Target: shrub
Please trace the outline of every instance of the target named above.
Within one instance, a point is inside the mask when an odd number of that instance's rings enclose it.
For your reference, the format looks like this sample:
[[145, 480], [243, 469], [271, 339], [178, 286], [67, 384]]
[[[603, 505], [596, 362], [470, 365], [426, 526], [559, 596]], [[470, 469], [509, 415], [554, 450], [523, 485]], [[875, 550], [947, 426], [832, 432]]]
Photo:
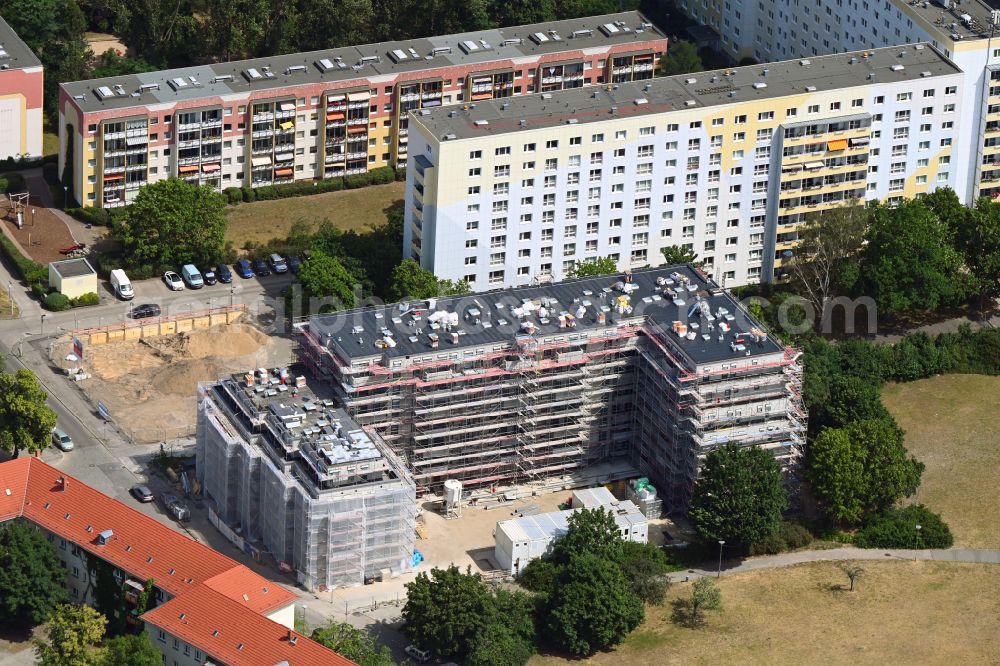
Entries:
[[243, 192], [241, 188], [235, 187], [231, 187], [224, 189], [223, 194], [226, 196], [228, 203], [234, 205], [243, 202]]
[[42, 283], [36, 282], [31, 285], [31, 290], [34, 296], [42, 301], [49, 292], [49, 288], [46, 283]]
[[71, 216], [83, 222], [98, 226], [110, 226], [112, 221], [112, 215], [107, 209], [92, 207], [84, 207], [82, 208], [71, 208], [66, 211]]
[[47, 284], [48, 278], [48, 272], [47, 267], [43, 266], [23, 255], [13, 241], [12, 241], [0, 232], [0, 251], [14, 264], [18, 274], [26, 284], [31, 285], [38, 283]]
[[346, 189], [355, 189], [370, 185], [370, 176], [369, 172], [364, 174], [357, 174], [345, 177], [344, 181]]
[[100, 301], [99, 294], [91, 292], [70, 300], [71, 307], [80, 307], [98, 305]]
[[395, 171], [395, 180], [401, 182], [406, 180], [406, 168], [396, 168]]
[[788, 549], [795, 549], [807, 546], [813, 541], [813, 537], [809, 530], [798, 523], [784, 522], [778, 532]]
[[558, 567], [546, 559], [539, 558], [531, 561], [522, 569], [519, 579], [520, 584], [529, 590], [540, 593], [548, 593], [554, 590], [559, 572]]
[[22, 174], [14, 172], [16, 173], [9, 173], [5, 176], [6, 186], [3, 192], [22, 192], [26, 190], [26, 183]]
[[8, 181], [6, 178], [0, 177], [0, 193], [6, 193], [8, 190]]
[[61, 311], [69, 309], [71, 306], [71, 300], [66, 296], [58, 292], [52, 292], [46, 296], [43, 303], [45, 308], [54, 311]]
[[[856, 535], [854, 541], [855, 545], [862, 548], [950, 548], [953, 544], [953, 537], [946, 523], [941, 519], [940, 515], [933, 512], [923, 505], [913, 505], [902, 509], [892, 509], [875, 518]], [[920, 530], [915, 529], [917, 525], [921, 526]]]
[[395, 173], [391, 167], [386, 166], [377, 168], [369, 172], [370, 184], [386, 184], [394, 181], [395, 177]]
[[750, 545], [748, 549], [748, 553], [753, 556], [762, 555], [772, 555], [784, 552], [787, 548], [787, 544], [779, 533], [774, 533], [757, 542]]
[[245, 186], [241, 188], [244, 202], [252, 202], [256, 200], [256, 193], [254, 189], [250, 187]]

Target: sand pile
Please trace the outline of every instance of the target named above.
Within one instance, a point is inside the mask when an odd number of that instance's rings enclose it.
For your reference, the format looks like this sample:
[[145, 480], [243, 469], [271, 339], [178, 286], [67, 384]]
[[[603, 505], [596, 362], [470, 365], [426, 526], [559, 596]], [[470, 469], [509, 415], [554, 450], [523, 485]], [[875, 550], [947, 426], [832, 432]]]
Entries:
[[[100, 400], [108, 406], [114, 421], [138, 443], [151, 443], [191, 435], [195, 430], [197, 386], [199, 382], [211, 381], [232, 373], [264, 365], [287, 363], [288, 359], [273, 358], [275, 350], [272, 339], [249, 325], [235, 324], [173, 335], [86, 347], [83, 367], [93, 377], [83, 383], [83, 388], [94, 401]], [[63, 367], [75, 365], [64, 360], [70, 349], [68, 343], [54, 347], [55, 360]]]

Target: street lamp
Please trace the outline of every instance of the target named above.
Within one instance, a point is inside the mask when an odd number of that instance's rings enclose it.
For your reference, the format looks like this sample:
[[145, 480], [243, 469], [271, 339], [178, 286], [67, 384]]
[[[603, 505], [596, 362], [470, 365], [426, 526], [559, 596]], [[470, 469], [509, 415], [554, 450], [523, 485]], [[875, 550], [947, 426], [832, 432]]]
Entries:
[[32, 221], [32, 226], [36, 225], [35, 224], [35, 214], [36, 210], [34, 207], [31, 209]]
[[12, 289], [13, 283], [9, 279], [8, 284], [8, 296], [10, 301], [11, 311], [11, 316], [13, 319], [15, 309], [14, 300], [12, 294]]
[[[920, 524], [916, 524], [915, 527], [916, 535], [916, 539], [915, 550], [920, 548], [920, 535], [922, 527]], [[915, 551], [914, 560], [915, 562], [917, 559], [917, 555]]]
[[719, 557], [717, 574], [717, 578], [721, 578], [721, 568], [723, 547], [726, 543], [725, 540], [718, 540], [719, 548]]
[[40, 334], [41, 336], [44, 332], [44, 322], [47, 316], [47, 315], [43, 313], [41, 314], [40, 315]]
[[69, 206], [68, 197], [68, 187], [69, 186], [65, 185], [63, 186], [64, 192], [64, 202], [63, 207], [65, 211]]

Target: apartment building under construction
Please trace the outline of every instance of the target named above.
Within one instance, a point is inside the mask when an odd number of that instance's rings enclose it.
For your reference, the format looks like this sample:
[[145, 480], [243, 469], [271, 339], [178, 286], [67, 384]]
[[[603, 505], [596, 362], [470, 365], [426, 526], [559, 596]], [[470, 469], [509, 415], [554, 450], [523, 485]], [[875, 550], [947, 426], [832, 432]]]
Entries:
[[798, 352], [782, 345], [749, 317], [743, 307], [704, 274], [690, 266], [675, 266], [615, 275], [314, 316], [301, 327], [303, 359], [324, 384], [331, 385], [350, 414], [360, 425], [376, 431], [405, 460], [420, 493], [439, 492], [445, 479], [460, 479], [468, 489], [525, 483], [561, 487], [596, 467], [605, 470], [604, 481], [640, 472], [653, 478], [670, 511], [685, 509], [703, 456], [725, 442], [759, 445], [771, 451], [786, 468], [793, 467], [800, 456], [806, 419], [801, 402]]
[[144, 184], [175, 177], [217, 188], [267, 185], [359, 174], [381, 166], [406, 166], [409, 112], [438, 106], [610, 83], [652, 79], [657, 60], [666, 50], [667, 38], [638, 12], [623, 13], [387, 43], [379, 43], [60, 84], [60, 174], [69, 160], [74, 192], [81, 205], [101, 207], [126, 206]]

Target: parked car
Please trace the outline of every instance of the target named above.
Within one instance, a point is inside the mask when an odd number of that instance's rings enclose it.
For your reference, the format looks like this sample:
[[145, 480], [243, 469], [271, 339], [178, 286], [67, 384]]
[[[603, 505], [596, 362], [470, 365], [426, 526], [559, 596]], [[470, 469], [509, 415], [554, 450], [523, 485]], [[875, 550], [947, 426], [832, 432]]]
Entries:
[[177, 521], [187, 521], [190, 517], [190, 512], [187, 506], [176, 495], [168, 493], [162, 493], [161, 500], [166, 509]]
[[141, 484], [136, 484], [130, 490], [130, 492], [137, 501], [144, 503], [152, 502], [154, 500], [154, 496], [150, 489], [145, 485]]
[[286, 273], [288, 270], [288, 265], [283, 257], [276, 253], [270, 254], [270, 263], [272, 268], [275, 273], [280, 274]]
[[256, 259], [253, 263], [253, 269], [255, 274], [259, 277], [268, 276], [271, 272], [266, 261], [263, 259]]
[[184, 282], [178, 274], [172, 271], [168, 271], [163, 274], [163, 279], [167, 286], [172, 290], [179, 291], [184, 290]]
[[253, 271], [250, 262], [245, 259], [239, 259], [234, 266], [238, 275], [242, 278], [247, 279], [253, 277]]
[[74, 449], [74, 442], [63, 430], [55, 429], [52, 433], [52, 443], [65, 453]]
[[131, 311], [131, 319], [139, 319], [159, 316], [161, 313], [161, 309], [159, 305], [155, 304], [141, 304], [133, 307]]
[[219, 282], [228, 284], [232, 282], [232, 273], [226, 264], [219, 264], [214, 271]]
[[419, 648], [412, 644], [405, 647], [404, 652], [415, 661], [419, 663], [424, 663], [430, 660], [430, 655], [429, 651], [419, 649]]
[[298, 274], [301, 267], [302, 262], [300, 258], [293, 255], [288, 258], [288, 266], [293, 274]]
[[131, 300], [134, 296], [133, 286], [125, 273], [122, 269], [113, 269], [110, 274], [110, 283], [115, 294], [122, 300]]
[[213, 285], [217, 283], [217, 277], [215, 272], [211, 267], [207, 267], [201, 271], [203, 279], [205, 285]]
[[201, 289], [204, 285], [204, 281], [202, 275], [193, 264], [187, 264], [182, 267], [181, 274], [184, 282], [190, 289]]

